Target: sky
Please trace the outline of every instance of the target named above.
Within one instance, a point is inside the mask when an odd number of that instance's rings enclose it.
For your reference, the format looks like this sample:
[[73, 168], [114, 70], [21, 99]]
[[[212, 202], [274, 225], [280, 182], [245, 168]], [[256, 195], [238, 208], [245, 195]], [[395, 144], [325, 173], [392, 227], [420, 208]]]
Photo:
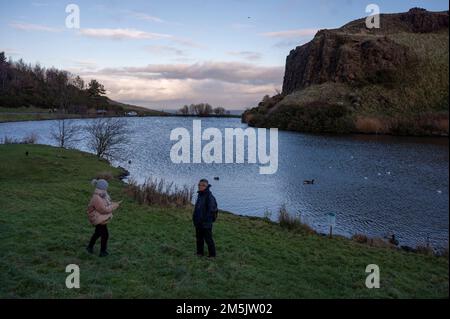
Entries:
[[[370, 0], [278, 0], [174, 0], [154, 1], [150, 0], [106, 1], [17, 0], [13, 1], [0, 0], [0, 49], [15, 60], [22, 58], [28, 63], [38, 63], [46, 67], [55, 67], [67, 70], [88, 80], [95, 78], [104, 84], [109, 97], [118, 101], [158, 109], [176, 109], [186, 104], [205, 102], [230, 109], [243, 109], [257, 105], [264, 95], [272, 95], [282, 87], [286, 57], [292, 49], [311, 40], [317, 30], [336, 28], [356, 19], [365, 17], [367, 4], [376, 3], [383, 13], [404, 12], [413, 7], [421, 7], [433, 11], [448, 10], [448, 0]], [[80, 11], [80, 28], [66, 28], [66, 6], [70, 4], [76, 4]]]

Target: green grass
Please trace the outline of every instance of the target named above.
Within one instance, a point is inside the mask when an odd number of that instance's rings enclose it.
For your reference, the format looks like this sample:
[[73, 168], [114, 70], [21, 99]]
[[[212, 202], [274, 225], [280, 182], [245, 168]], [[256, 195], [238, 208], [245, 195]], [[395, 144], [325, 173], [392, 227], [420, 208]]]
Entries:
[[[111, 183], [111, 194], [114, 200], [124, 199], [124, 203], [109, 226], [110, 234], [110, 256], [104, 259], [86, 253], [84, 248], [93, 230], [88, 223], [85, 210], [92, 191], [90, 181], [97, 173], [107, 171], [117, 174], [118, 170], [86, 153], [36, 145], [0, 145], [0, 298], [448, 298], [448, 259], [408, 253], [391, 249], [370, 247], [342, 238], [329, 239], [318, 235], [292, 232], [282, 229], [279, 225], [260, 219], [245, 218], [224, 213], [220, 214], [214, 230], [219, 257], [215, 260], [194, 257], [195, 243], [190, 209], [171, 209], [138, 205], [125, 195], [123, 184], [118, 180]], [[365, 269], [368, 264], [378, 264], [381, 271], [381, 289], [368, 290], [365, 286]], [[81, 271], [81, 289], [65, 289], [65, 267], [69, 264], [78, 264]]]
[[[44, 109], [35, 107], [21, 107], [15, 108], [1, 107], [0, 105], [0, 123], [5, 122], [29, 121], [46, 120], [52, 120], [56, 119], [61, 118], [61, 114], [55, 113], [49, 113], [48, 109]], [[126, 104], [124, 104], [110, 100], [110, 103], [113, 105], [122, 107], [124, 110], [124, 112], [136, 111], [142, 116], [167, 116], [168, 113], [143, 108]], [[96, 117], [92, 114], [87, 114], [83, 115], [79, 114], [64, 114], [64, 118], [74, 119], [83, 118]]]
[[[41, 114], [25, 114], [27, 113], [19, 114], [8, 114], [0, 113], [0, 123], [3, 122], [8, 122], [29, 121], [50, 120], [52, 120], [60, 118], [60, 116], [56, 114], [45, 113]], [[67, 114], [66, 113], [65, 118], [78, 118], [81, 116], [74, 114]]]

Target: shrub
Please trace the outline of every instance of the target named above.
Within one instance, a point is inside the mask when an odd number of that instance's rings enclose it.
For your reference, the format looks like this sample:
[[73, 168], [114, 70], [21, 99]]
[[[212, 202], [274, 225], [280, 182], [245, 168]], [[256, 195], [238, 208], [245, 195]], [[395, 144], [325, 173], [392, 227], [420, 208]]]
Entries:
[[38, 139], [38, 138], [37, 134], [33, 133], [31, 133], [23, 138], [22, 140], [12, 138], [8, 136], [5, 136], [3, 139], [3, 144], [36, 144]]
[[359, 243], [363, 244], [368, 242], [368, 237], [365, 235], [360, 234], [356, 234], [352, 236], [351, 239], [356, 242]]
[[387, 241], [381, 238], [370, 238], [367, 243], [371, 246], [373, 247], [380, 248], [393, 248], [396, 247]]
[[26, 136], [26, 137], [22, 139], [21, 144], [36, 144], [38, 140], [38, 138], [37, 134], [33, 133], [30, 134]]
[[278, 220], [280, 227], [292, 231], [298, 231], [310, 234], [316, 233], [310, 226], [302, 222], [301, 219], [300, 215], [296, 216], [292, 216], [287, 210], [286, 205], [283, 204], [280, 208], [278, 214]]
[[185, 207], [191, 205], [194, 192], [194, 187], [189, 187], [186, 185], [182, 187], [178, 187], [172, 182], [168, 183], [164, 179], [150, 178], [143, 184], [139, 184], [135, 181], [130, 181], [126, 191], [132, 197], [140, 204], [164, 206], [165, 207]]
[[302, 105], [282, 105], [268, 117], [264, 126], [269, 127], [277, 127], [286, 130], [316, 133], [349, 133], [354, 131], [354, 125], [351, 113], [345, 105], [336, 104], [332, 104], [325, 102], [316, 101]]
[[427, 255], [429, 256], [433, 256], [434, 254], [434, 250], [429, 246], [421, 246], [421, 245], [416, 247], [416, 252], [419, 254]]

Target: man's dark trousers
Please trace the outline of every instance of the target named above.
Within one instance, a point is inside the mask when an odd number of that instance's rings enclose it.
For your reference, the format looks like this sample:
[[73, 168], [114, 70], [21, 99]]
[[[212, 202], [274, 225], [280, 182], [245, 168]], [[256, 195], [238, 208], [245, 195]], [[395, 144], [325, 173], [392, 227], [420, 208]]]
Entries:
[[205, 241], [208, 247], [208, 252], [210, 257], [216, 257], [216, 252], [215, 245], [214, 241], [212, 237], [212, 227], [208, 227], [196, 226], [196, 234], [197, 250], [197, 254], [203, 256], [204, 254], [204, 243]]

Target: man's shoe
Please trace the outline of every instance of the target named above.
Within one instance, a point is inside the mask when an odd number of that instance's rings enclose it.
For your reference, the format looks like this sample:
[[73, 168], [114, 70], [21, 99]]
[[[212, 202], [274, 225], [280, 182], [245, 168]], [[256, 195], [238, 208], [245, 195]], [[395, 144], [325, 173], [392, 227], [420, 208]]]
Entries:
[[89, 254], [93, 254], [94, 253], [93, 248], [94, 247], [90, 247], [88, 246], [87, 245], [86, 250]]
[[102, 253], [101, 251], [99, 257], [106, 257], [110, 254], [106, 251], [103, 251]]

